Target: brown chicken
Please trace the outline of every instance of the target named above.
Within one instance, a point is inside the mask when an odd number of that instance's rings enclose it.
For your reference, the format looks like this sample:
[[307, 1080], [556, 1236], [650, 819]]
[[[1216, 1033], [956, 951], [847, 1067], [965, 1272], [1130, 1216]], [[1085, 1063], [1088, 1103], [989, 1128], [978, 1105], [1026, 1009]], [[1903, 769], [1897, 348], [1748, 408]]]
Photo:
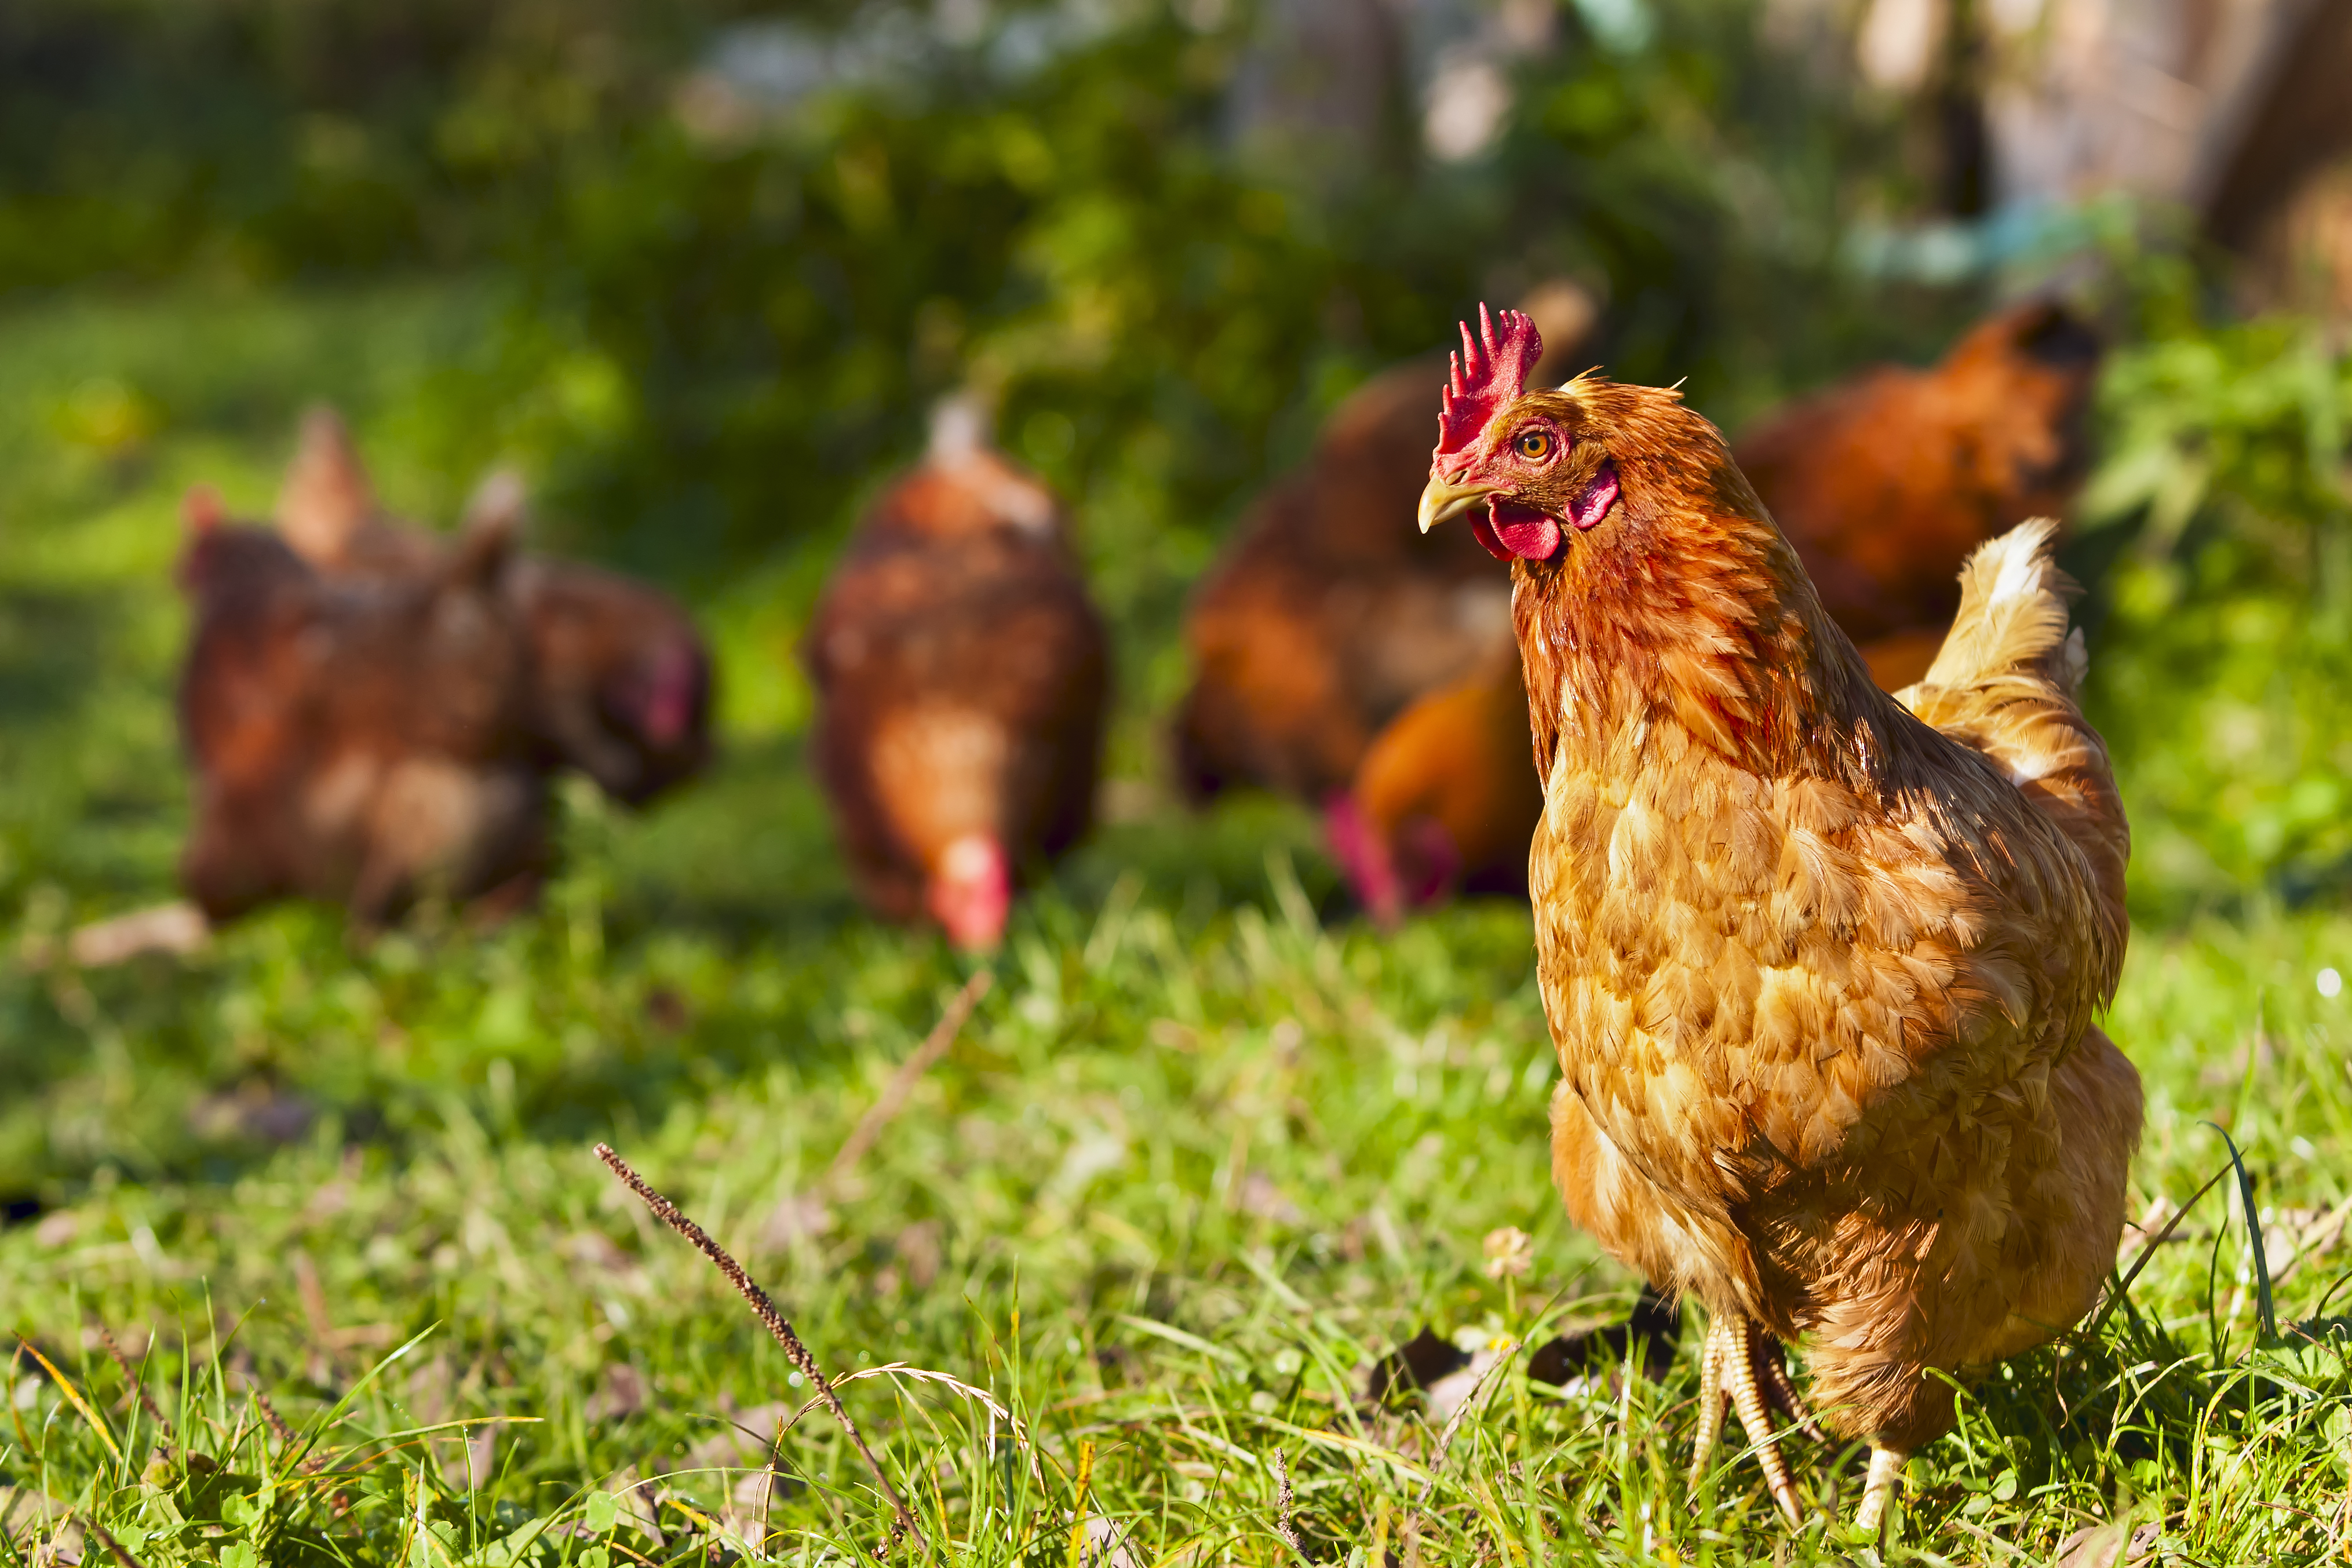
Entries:
[[813, 755], [857, 889], [876, 911], [897, 921], [933, 920], [962, 949], [991, 949], [1001, 940], [1017, 883], [1035, 860], [1059, 855], [1090, 826], [1108, 692], [1107, 637], [1070, 551], [1062, 508], [1042, 483], [981, 446], [963, 419], [949, 416], [925, 465], [890, 487], [870, 509], [816, 606], [802, 653], [818, 699]]
[[544, 784], [528, 731], [528, 650], [500, 596], [510, 539], [495, 529], [468, 535], [431, 574], [347, 585], [323, 580], [273, 531], [229, 523], [210, 491], [196, 490], [187, 503], [188, 537], [177, 575], [194, 609], [194, 627], [178, 696], [183, 740], [194, 771], [194, 821], [180, 870], [184, 889], [210, 921], [224, 921], [283, 897], [310, 897], [344, 904], [362, 927], [383, 922], [426, 892], [503, 902], [532, 887], [546, 860]]
[[[670, 597], [631, 579], [585, 564], [522, 554], [501, 578], [501, 590], [527, 636], [530, 653], [530, 720], [537, 747], [548, 767], [574, 766], [624, 803], [640, 806], [699, 773], [710, 756], [711, 660], [690, 618]], [[450, 548], [444, 537], [394, 518], [382, 507], [345, 427], [333, 412], [320, 407], [308, 416], [278, 504], [278, 528], [295, 552], [331, 579], [426, 578], [441, 568]], [[520, 534], [527, 501], [520, 478], [503, 469], [488, 479], [469, 506], [460, 532], [494, 528]]]
[[1326, 808], [1326, 837], [1351, 886], [1375, 920], [1391, 926], [1407, 911], [1459, 891], [1525, 893], [1528, 843], [1543, 805], [1542, 783], [1531, 764], [1527, 700], [1516, 647], [1510, 647], [1470, 677], [1418, 700], [1382, 730], [1360, 762], [1349, 788]]
[[1925, 682], [1896, 699], [1877, 689], [1715, 428], [1665, 391], [1587, 379], [1522, 394], [1538, 342], [1525, 317], [1482, 318], [1450, 379], [1421, 523], [1468, 513], [1471, 531], [1513, 556], [1514, 611], [1547, 796], [1530, 861], [1540, 989], [1563, 1072], [1553, 1110], [1553, 1168], [1570, 1215], [1654, 1285], [1699, 1298], [1709, 1311], [1695, 1482], [1703, 1476], [1728, 1394], [1791, 1521], [1800, 1507], [1765, 1405], [1784, 1342], [1803, 1342], [1822, 1416], [1873, 1450], [1858, 1522], [1878, 1529], [1905, 1458], [1953, 1425], [1949, 1374], [1961, 1375], [2046, 1341], [2087, 1310], [2114, 1260], [2142, 1104], [2137, 1072], [2091, 1021], [2112, 996], [2128, 932], [2121, 897], [2129, 837], [2103, 744], [2074, 700], [2085, 663], [2039, 521], [1986, 545], [1965, 571], [1958, 620]]
[[1416, 698], [1462, 678], [1508, 644], [1507, 590], [1493, 563], [1462, 537], [1418, 538], [1408, 524], [1427, 434], [1429, 366], [1416, 363], [1383, 374], [1334, 413], [1307, 468], [1275, 486], [1243, 521], [1236, 542], [1193, 597], [1184, 628], [1196, 678], [1176, 721], [1178, 772], [1189, 795], [1202, 801], [1233, 785], [1257, 785], [1318, 803], [1345, 787], [1380, 728]]
[[[1880, 367], [1766, 417], [1735, 447], [1736, 458], [1798, 551], [1833, 619], [1856, 640], [1874, 680], [1889, 691], [1918, 680], [1938, 652], [1957, 601], [1956, 576], [1969, 552], [2003, 528], [2064, 504], [2084, 467], [2083, 416], [2099, 356], [2097, 340], [2059, 306], [2044, 303], [2013, 308], [1979, 323], [1929, 371]], [[1375, 740], [1355, 785], [1327, 814], [1327, 836], [1358, 894], [1377, 916], [1446, 895], [1455, 885], [1444, 875], [1409, 869], [1482, 858], [1491, 868], [1472, 889], [1512, 888], [1501, 868], [1524, 857], [1541, 812], [1541, 792], [1522, 764], [1529, 737], [1524, 707], [1499, 700], [1446, 704], [1454, 721], [1435, 723], [1421, 705], [1408, 710]], [[1381, 800], [1447, 798], [1458, 803], [1439, 816], [1413, 806], [1405, 845]], [[1401, 883], [1384, 868], [1406, 866]]]
[[[1234, 786], [1261, 786], [1323, 805], [1346, 788], [1379, 731], [1415, 700], [1486, 668], [1509, 647], [1507, 582], [1486, 554], [1460, 535], [1418, 536], [1410, 526], [1433, 405], [1429, 392], [1439, 361], [1413, 361], [1376, 376], [1332, 413], [1305, 468], [1278, 482], [1254, 507], [1188, 606], [1184, 633], [1195, 678], [1175, 721], [1175, 753], [1181, 784], [1196, 803]], [[1588, 334], [1598, 314], [1595, 300], [1575, 285], [1559, 280], [1538, 289], [1528, 302], [1568, 356]]]
[[1736, 459], [1811, 574], [1823, 606], [1862, 649], [1881, 684], [1891, 690], [1918, 679], [1935, 655], [1958, 604], [1956, 575], [1969, 551], [2028, 518], [2060, 514], [2080, 482], [2088, 458], [2084, 424], [2101, 355], [2097, 338], [2061, 305], [2042, 300], [2009, 309], [1979, 323], [1927, 371], [1883, 365], [1776, 411], [1742, 433]]

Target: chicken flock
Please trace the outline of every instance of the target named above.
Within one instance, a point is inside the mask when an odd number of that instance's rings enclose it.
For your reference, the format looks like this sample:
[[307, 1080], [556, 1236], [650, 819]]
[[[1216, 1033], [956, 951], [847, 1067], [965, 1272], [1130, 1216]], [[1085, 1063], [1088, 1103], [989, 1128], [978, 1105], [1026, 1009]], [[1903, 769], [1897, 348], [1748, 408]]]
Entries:
[[[1569, 1213], [1660, 1295], [1706, 1310], [1695, 1487], [1730, 1406], [1791, 1523], [1801, 1511], [1771, 1411], [1817, 1431], [1782, 1358], [1801, 1344], [1819, 1424], [1871, 1446], [1858, 1522], [1877, 1528], [1906, 1457], [1952, 1426], [1952, 1380], [2048, 1340], [2087, 1311], [2114, 1257], [2142, 1107], [2137, 1073], [2094, 1024], [2120, 971], [2127, 833], [2103, 744], [2074, 701], [2086, 658], [2051, 550], [2054, 525], [2084, 468], [2083, 423], [2099, 343], [2063, 307], [2029, 302], [1985, 320], [1930, 369], [1879, 368], [1757, 421], [1735, 447], [1673, 392], [1566, 373], [1596, 312], [1561, 289], [1463, 331], [1462, 352], [1378, 376], [1334, 414], [1307, 463], [1261, 497], [1194, 595], [1183, 628], [1192, 675], [1171, 736], [1175, 776], [1192, 801], [1259, 787], [1309, 805], [1360, 908], [1383, 925], [1455, 892], [1507, 891], [1532, 904], [1539, 987], [1559, 1062], [1551, 1164]], [[520, 482], [495, 474], [447, 534], [387, 514], [339, 420], [313, 413], [269, 522], [235, 521], [209, 490], [190, 493], [178, 580], [194, 612], [179, 709], [194, 788], [184, 888], [215, 922], [283, 897], [331, 900], [373, 928], [434, 897], [493, 916], [528, 902], [550, 866], [550, 780], [568, 769], [635, 806], [690, 781], [710, 758], [711, 657], [680, 606], [630, 579], [527, 552]], [[817, 702], [809, 751], [856, 892], [876, 911], [982, 952], [1001, 942], [1021, 887], [1090, 830], [1112, 686], [1108, 642], [1058, 496], [989, 445], [976, 408], [950, 400], [924, 458], [867, 508], [810, 616], [800, 655]]]

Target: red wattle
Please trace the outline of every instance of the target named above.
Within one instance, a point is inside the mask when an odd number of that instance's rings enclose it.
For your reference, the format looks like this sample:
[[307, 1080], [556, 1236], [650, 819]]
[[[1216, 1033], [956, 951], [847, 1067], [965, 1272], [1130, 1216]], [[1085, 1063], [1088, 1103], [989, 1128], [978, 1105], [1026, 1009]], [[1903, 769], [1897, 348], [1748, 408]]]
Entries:
[[1509, 555], [1533, 560], [1549, 560], [1560, 550], [1563, 540], [1559, 521], [1545, 511], [1514, 500], [1498, 499], [1490, 503], [1493, 534]]
[[1486, 508], [1477, 508], [1469, 514], [1471, 530], [1475, 539], [1495, 558], [1507, 563], [1515, 558], [1514, 553], [1498, 540]]

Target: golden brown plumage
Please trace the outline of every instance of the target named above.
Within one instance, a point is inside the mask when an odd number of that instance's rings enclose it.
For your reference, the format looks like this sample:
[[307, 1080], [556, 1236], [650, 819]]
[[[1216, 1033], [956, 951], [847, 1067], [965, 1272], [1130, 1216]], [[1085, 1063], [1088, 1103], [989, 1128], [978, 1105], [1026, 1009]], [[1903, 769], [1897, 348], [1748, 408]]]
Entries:
[[[1587, 380], [1519, 395], [1523, 325], [1510, 321], [1458, 380], [1422, 509], [1425, 523], [1461, 512], [1514, 554], [1514, 610], [1547, 800], [1529, 863], [1541, 991], [1563, 1071], [1554, 1115], [1554, 1169], [1571, 1215], [1654, 1282], [1700, 1298], [1713, 1318], [1703, 1378], [1733, 1396], [1786, 1511], [1797, 1510], [1757, 1390], [1774, 1340], [1804, 1342], [1823, 1419], [1874, 1446], [1864, 1521], [1876, 1523], [1902, 1458], [1951, 1426], [1951, 1391], [1944, 1379], [2037, 1344], [2085, 1311], [2113, 1260], [2141, 1106], [2137, 1073], [2091, 1022], [2113, 994], [2127, 933], [2120, 896], [2128, 837], [2104, 748], [2073, 700], [2081, 661], [2042, 523], [1991, 542], [1969, 564], [1959, 621], [1927, 680], [1897, 700], [1877, 689], [1713, 427], [1665, 391]], [[1702, 1458], [1721, 1404], [1703, 1399]]]
[[1001, 937], [1017, 877], [1033, 860], [1066, 850], [1089, 827], [1108, 689], [1107, 637], [1066, 544], [1062, 510], [1043, 484], [988, 450], [951, 442], [877, 500], [823, 594], [802, 649], [818, 700], [814, 759], [861, 896], [892, 920], [936, 920], [961, 947], [992, 948]]

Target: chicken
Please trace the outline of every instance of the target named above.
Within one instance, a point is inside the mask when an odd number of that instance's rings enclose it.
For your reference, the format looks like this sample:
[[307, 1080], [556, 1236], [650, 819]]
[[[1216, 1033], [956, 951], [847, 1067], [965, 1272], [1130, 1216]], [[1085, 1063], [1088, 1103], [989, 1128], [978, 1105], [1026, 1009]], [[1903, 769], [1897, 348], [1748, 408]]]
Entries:
[[[1465, 679], [1509, 650], [1507, 587], [1491, 560], [1458, 534], [1421, 538], [1408, 525], [1423, 470], [1434, 362], [1411, 362], [1375, 377], [1333, 412], [1306, 468], [1275, 485], [1254, 507], [1188, 606], [1184, 634], [1195, 678], [1175, 721], [1176, 765], [1183, 788], [1198, 803], [1234, 786], [1259, 785], [1323, 806], [1346, 789], [1379, 731], [1420, 697]], [[1538, 289], [1529, 301], [1567, 354], [1589, 333], [1599, 312], [1593, 299], [1573, 284], [1559, 280]]]
[[281, 897], [310, 897], [342, 903], [362, 927], [381, 923], [428, 891], [463, 900], [528, 892], [546, 863], [545, 791], [527, 723], [528, 651], [499, 595], [511, 541], [497, 530], [470, 534], [432, 574], [341, 586], [324, 580], [271, 531], [231, 524], [210, 491], [196, 490], [186, 506], [188, 536], [177, 575], [194, 610], [194, 627], [179, 689], [180, 727], [194, 773], [194, 820], [180, 869], [184, 890], [212, 921], [225, 921]]
[[1418, 700], [1381, 732], [1360, 762], [1350, 785], [1326, 811], [1326, 837], [1351, 885], [1375, 920], [1391, 926], [1408, 910], [1457, 891], [1524, 893], [1529, 839], [1543, 805], [1541, 781], [1531, 764], [1528, 707], [1516, 648], [1507, 648], [1470, 677]]
[[1508, 645], [1507, 590], [1490, 561], [1458, 537], [1417, 538], [1407, 526], [1428, 416], [1429, 367], [1415, 363], [1384, 374], [1354, 395], [1332, 416], [1306, 469], [1270, 489], [1242, 525], [1236, 542], [1194, 595], [1184, 627], [1196, 679], [1177, 718], [1177, 766], [1188, 795], [1203, 801], [1234, 785], [1258, 785], [1318, 803], [1345, 787], [1380, 727], [1419, 696], [1459, 679]]
[[1421, 525], [1468, 513], [1471, 531], [1512, 560], [1514, 614], [1547, 799], [1529, 862], [1540, 993], [1562, 1069], [1553, 1110], [1553, 1170], [1570, 1215], [1654, 1285], [1699, 1299], [1708, 1311], [1695, 1483], [1704, 1473], [1728, 1394], [1791, 1522], [1800, 1507], [1765, 1405], [1783, 1342], [1806, 1345], [1814, 1402], [1829, 1426], [1872, 1447], [1858, 1523], [1878, 1529], [1906, 1457], [1952, 1426], [1954, 1377], [2041, 1344], [2087, 1310], [2114, 1261], [2143, 1103], [2137, 1072], [2092, 1020], [2112, 997], [2128, 934], [2122, 895], [2129, 837], [2104, 746], [2074, 699], [2085, 662], [2042, 521], [2025, 524], [1979, 550], [1964, 571], [1958, 619], [1925, 681], [1896, 699], [1878, 689], [1715, 428], [1666, 391], [1580, 377], [1555, 390], [1520, 390], [1538, 346], [1531, 322], [1482, 316], [1450, 378]]
[[818, 700], [813, 753], [856, 888], [875, 910], [894, 921], [933, 920], [960, 948], [985, 951], [1000, 942], [1018, 880], [1035, 860], [1061, 854], [1090, 827], [1108, 693], [1107, 636], [1072, 556], [1061, 507], [1042, 483], [979, 444], [975, 420], [952, 405], [937, 422], [930, 456], [875, 501], [820, 598], [802, 653]]
[[[1955, 604], [1954, 577], [1968, 552], [2002, 528], [2062, 504], [2084, 466], [2083, 415], [2098, 358], [2097, 341], [2058, 305], [2012, 308], [1979, 324], [1928, 372], [1880, 367], [1766, 417], [1735, 448], [1736, 458], [1798, 551], [1834, 619], [1856, 640], [1874, 681], [1890, 691], [1919, 679], [1937, 654]], [[1465, 724], [1473, 709], [1457, 701], [1454, 724], [1433, 723], [1421, 706], [1409, 710], [1372, 742], [1356, 784], [1327, 814], [1327, 834], [1358, 896], [1383, 920], [1454, 890], [1447, 877], [1422, 870], [1447, 859], [1425, 806], [1412, 817], [1414, 844], [1402, 844], [1370, 795], [1448, 795], [1447, 837], [1493, 868], [1472, 888], [1512, 887], [1502, 868], [1524, 858], [1542, 808], [1533, 774], [1520, 772], [1530, 743], [1523, 705], [1495, 701], [1475, 705], [1489, 730]]]
[[2097, 338], [2062, 306], [2047, 301], [2019, 305], [1985, 320], [1962, 337], [1937, 364], [1924, 371], [1884, 365], [1776, 411], [1743, 432], [1736, 459], [1811, 574], [1823, 607], [1863, 648], [1875, 676], [1890, 689], [1916, 680], [1932, 659], [1957, 605], [1955, 576], [1970, 550], [2026, 518], [2061, 513], [2085, 470], [2085, 413], [2101, 356]]
[[[547, 765], [577, 767], [616, 800], [641, 806], [698, 773], [710, 758], [711, 659], [689, 616], [668, 596], [631, 579], [588, 565], [524, 554], [501, 579], [502, 593], [530, 641], [530, 716], [536, 744]], [[380, 505], [343, 423], [329, 409], [310, 412], [278, 503], [277, 527], [293, 550], [328, 577], [345, 580], [427, 578], [443, 565], [449, 549], [443, 537], [394, 518]], [[527, 500], [519, 478], [502, 469], [487, 479], [469, 506], [461, 531], [490, 528], [520, 532]]]

